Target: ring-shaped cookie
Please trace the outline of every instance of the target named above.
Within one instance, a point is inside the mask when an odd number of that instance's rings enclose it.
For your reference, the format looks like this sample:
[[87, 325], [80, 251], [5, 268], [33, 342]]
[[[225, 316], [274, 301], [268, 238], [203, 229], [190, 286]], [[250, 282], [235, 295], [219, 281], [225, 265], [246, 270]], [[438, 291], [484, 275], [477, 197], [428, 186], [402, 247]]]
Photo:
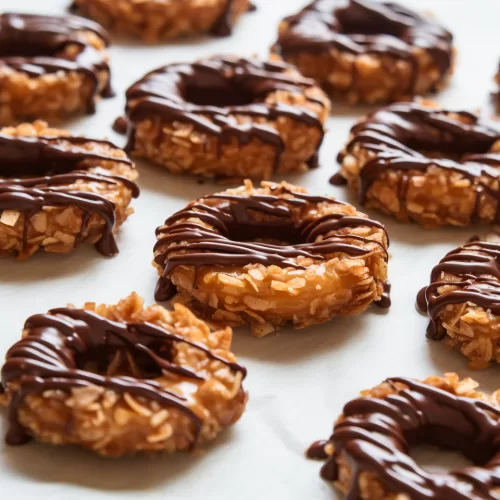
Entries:
[[164, 166], [174, 173], [187, 173], [211, 177], [268, 178], [275, 172], [303, 171], [317, 165], [317, 153], [324, 136], [324, 124], [329, 114], [329, 103], [327, 97], [312, 80], [303, 77], [290, 65], [277, 62], [263, 62], [233, 57], [215, 57], [190, 64], [173, 64], [149, 73], [127, 90], [127, 114], [129, 121], [129, 138], [128, 151]]
[[2, 91], [0, 102], [0, 124], [7, 125], [24, 120], [45, 119], [55, 120], [77, 113], [94, 113], [97, 100], [101, 97], [110, 97], [114, 94], [111, 89], [107, 50], [109, 40], [107, 32], [95, 22], [74, 16], [65, 16], [61, 17], [11, 13], [0, 14], [0, 87]]
[[[333, 434], [329, 440], [316, 442], [308, 451], [309, 458], [328, 459], [321, 472], [323, 478], [334, 483], [337, 488], [346, 494], [345, 500], [396, 500], [400, 499], [425, 500], [431, 499], [462, 500], [497, 499], [500, 487], [500, 454], [498, 443], [500, 432], [500, 390], [490, 396], [475, 390], [479, 384], [469, 378], [460, 381], [456, 374], [447, 374], [443, 377], [430, 377], [422, 382], [404, 378], [391, 378], [373, 389], [361, 392], [361, 397], [348, 403], [335, 424]], [[431, 472], [420, 467], [409, 454], [411, 448], [420, 445], [428, 445], [460, 451], [476, 465], [445, 472]]]
[[170, 313], [160, 306], [143, 307], [143, 301], [135, 293], [111, 307], [88, 302], [82, 310], [72, 307], [53, 309], [47, 313], [33, 316], [26, 321], [22, 339], [9, 349], [2, 371], [3, 401], [9, 405], [7, 443], [13, 445], [22, 444], [33, 438], [42, 442], [79, 445], [106, 456], [118, 456], [135, 452], [186, 451], [215, 438], [220, 431], [238, 420], [246, 405], [246, 394], [241, 387], [246, 370], [236, 363], [234, 355], [229, 351], [232, 333], [230, 329], [213, 332], [185, 308], [179, 305]]
[[17, 255], [19, 259], [26, 259], [40, 249], [49, 252], [69, 252], [82, 243], [95, 244], [98, 251], [107, 256], [112, 256], [119, 253], [114, 235], [133, 210], [128, 208], [132, 198], [139, 196], [139, 190], [134, 181], [138, 176], [133, 164], [122, 150], [107, 141], [72, 136], [67, 131], [48, 128], [44, 121], [35, 123], [0, 129], [0, 256]]
[[427, 330], [427, 338], [437, 341], [446, 339], [446, 343], [453, 348], [458, 350], [469, 359], [469, 367], [475, 369], [486, 368], [490, 362], [500, 363], [500, 348], [499, 344], [500, 330], [500, 244], [495, 242], [473, 240], [451, 251], [433, 268], [430, 278], [430, 284], [422, 289], [417, 296], [417, 308], [420, 312], [429, 316], [430, 321]]
[[140, 37], [147, 41], [156, 41], [209, 33], [215, 36], [229, 36], [232, 32], [233, 26], [244, 13], [255, 8], [250, 0], [183, 0], [177, 1], [161, 0], [74, 0], [70, 8], [74, 12], [94, 19], [114, 32]]
[[280, 25], [278, 40], [272, 50], [290, 63], [295, 64], [302, 73], [318, 81], [332, 98], [353, 104], [359, 102], [375, 103], [403, 100], [435, 90], [443, 86], [452, 70], [454, 52], [451, 34], [434, 20], [425, 18], [411, 10], [393, 2], [376, 2], [369, 0], [316, 0], [295, 15], [287, 18]]
[[333, 182], [346, 180], [352, 189], [358, 193], [360, 203], [394, 216], [402, 222], [416, 221], [426, 227], [438, 227], [443, 225], [466, 226], [477, 222], [500, 223], [500, 188], [499, 184], [500, 148], [500, 124], [470, 112], [445, 110], [431, 106], [414, 103], [398, 103], [375, 111], [359, 121], [352, 129], [348, 144], [339, 156], [340, 174], [333, 177]]
[[287, 321], [299, 328], [328, 321], [334, 316], [355, 314], [365, 310], [373, 301], [388, 308], [386, 293], [388, 237], [382, 224], [367, 217], [348, 204], [326, 197], [307, 194], [304, 189], [287, 184], [262, 183], [261, 188], [254, 188], [248, 180], [244, 186], [201, 198], [167, 219], [164, 225], [157, 229], [157, 242], [154, 249], [155, 263], [161, 275], [156, 290], [156, 300], [164, 301], [173, 298], [201, 310], [205, 317], [235, 325], [250, 322], [254, 336], [264, 336]]

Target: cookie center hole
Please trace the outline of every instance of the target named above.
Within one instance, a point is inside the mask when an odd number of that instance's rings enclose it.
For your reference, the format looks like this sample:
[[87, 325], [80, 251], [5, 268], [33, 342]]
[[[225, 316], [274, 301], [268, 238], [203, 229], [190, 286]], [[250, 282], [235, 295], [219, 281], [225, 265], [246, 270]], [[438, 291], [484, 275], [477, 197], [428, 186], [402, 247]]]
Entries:
[[[406, 19], [403, 14], [397, 15], [386, 10], [382, 6], [380, 13], [375, 9], [368, 8], [356, 2], [348, 0], [346, 8], [341, 8], [336, 10], [336, 17], [341, 25], [336, 29], [342, 33], [350, 35], [360, 35], [361, 37], [365, 35], [389, 35], [404, 39], [408, 34], [409, 29], [411, 26], [411, 19]], [[373, 40], [366, 40], [366, 43], [373, 43]], [[364, 42], [361, 38], [358, 42]]]
[[263, 242], [279, 246], [290, 245], [295, 245], [303, 242], [300, 236], [299, 228], [290, 220], [281, 220], [263, 220], [258, 222], [238, 221], [228, 226], [229, 231], [228, 238], [234, 241], [245, 242]]
[[184, 93], [185, 100], [193, 104], [201, 106], [228, 107], [248, 105], [254, 103], [254, 95], [242, 86], [222, 79], [220, 81], [189, 83], [185, 86]]
[[443, 450], [423, 445], [414, 447], [410, 451], [410, 457], [423, 469], [431, 473], [448, 473], [454, 470], [461, 469], [467, 467], [474, 466], [474, 463], [458, 451]]
[[68, 174], [77, 169], [77, 164], [69, 162], [51, 162], [48, 164], [42, 161], [30, 163], [32, 162], [26, 163], [13, 161], [0, 165], [0, 177], [9, 178], [40, 177]]
[[430, 137], [428, 141], [415, 139], [408, 140], [406, 144], [412, 149], [430, 158], [444, 158], [453, 160], [459, 162], [467, 161], [470, 155], [480, 155], [487, 154], [492, 146], [492, 142], [476, 143], [472, 143], [465, 140], [459, 140], [464, 138], [459, 138], [455, 141], [444, 141], [438, 138], [435, 139]]
[[342, 24], [340, 31], [343, 34], [360, 37], [355, 42], [362, 44], [368, 44], [373, 43], [373, 40], [368, 39], [364, 40], [363, 37], [382, 35], [390, 35], [404, 40], [406, 36], [407, 31], [408, 30], [393, 26], [386, 26], [374, 24], [350, 22], [346, 24]]
[[[155, 362], [148, 356], [131, 348], [119, 348], [105, 345], [89, 349], [84, 353], [75, 356], [77, 368], [97, 374], [105, 376], [128, 376], [137, 378], [148, 379], [156, 378], [162, 375], [161, 370]], [[158, 355], [167, 360], [171, 360], [171, 352], [167, 346], [163, 345], [155, 350], [154, 346], [148, 346]]]
[[418, 429], [416, 434], [406, 435], [410, 448], [410, 455], [422, 468], [431, 472], [446, 472], [459, 468], [473, 465], [483, 466], [491, 461], [496, 452], [494, 443], [480, 444], [475, 439], [477, 431], [468, 421], [460, 416], [450, 414], [448, 418], [456, 418], [445, 425], [428, 426]]
[[63, 52], [68, 42], [67, 36], [65, 34], [49, 36], [47, 32], [42, 30], [38, 31], [34, 30], [29, 30], [29, 37], [24, 33], [24, 29], [21, 25], [18, 30], [13, 31], [8, 37], [0, 38], [0, 57], [34, 57], [53, 56]]

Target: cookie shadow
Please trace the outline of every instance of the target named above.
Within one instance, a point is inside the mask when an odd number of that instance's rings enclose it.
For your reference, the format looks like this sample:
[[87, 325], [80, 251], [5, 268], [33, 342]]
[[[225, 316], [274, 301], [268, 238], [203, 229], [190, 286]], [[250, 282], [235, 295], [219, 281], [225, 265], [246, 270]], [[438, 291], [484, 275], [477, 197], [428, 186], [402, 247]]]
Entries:
[[356, 341], [366, 330], [366, 325], [371, 321], [378, 322], [382, 325], [383, 318], [377, 314], [376, 306], [372, 306], [362, 314], [355, 316], [334, 318], [332, 321], [298, 330], [289, 329], [285, 332], [272, 333], [262, 338], [257, 338], [252, 336], [248, 327], [239, 328], [234, 330], [232, 350], [236, 355], [244, 358], [257, 359], [263, 362], [286, 364], [303, 359], [309, 358], [314, 359], [317, 355], [345, 348], [352, 341]]
[[83, 246], [67, 254], [60, 254], [40, 252], [34, 255], [25, 261], [16, 261], [14, 257], [7, 257], [0, 259], [0, 275], [3, 282], [22, 284], [26, 283], [57, 279], [86, 273], [101, 262], [110, 259], [98, 253], [94, 247], [90, 246]]
[[[369, 216], [374, 217], [385, 225], [392, 242], [395, 242], [417, 247], [422, 246], [431, 246], [440, 245], [444, 247], [450, 247], [445, 252], [465, 243], [470, 237], [477, 234], [481, 234], [487, 231], [487, 226], [474, 226], [465, 228], [451, 227], [444, 227], [437, 229], [427, 229], [415, 223], [404, 223], [396, 221], [390, 217], [379, 214], [377, 215], [373, 210]], [[436, 261], [433, 265], [437, 265]]]
[[338, 101], [333, 101], [331, 104], [331, 110], [329, 118], [353, 118], [354, 120], [358, 120], [368, 114], [380, 108], [380, 105], [372, 105], [366, 104], [350, 105], [346, 103]]
[[[169, 195], [171, 199], [176, 198], [184, 200], [184, 205], [205, 195], [223, 191], [241, 186], [246, 178], [227, 177], [214, 178], [189, 175], [191, 174], [176, 175], [169, 172], [166, 167], [133, 157], [135, 163], [139, 173], [138, 186], [145, 191]], [[300, 186], [305, 184], [311, 179], [311, 175], [316, 174], [320, 167], [305, 172], [282, 174], [277, 172], [272, 175], [271, 182], [279, 183], [283, 181]], [[262, 179], [251, 179], [255, 188], [260, 186]], [[328, 189], [324, 189], [321, 194], [329, 195]]]
[[146, 41], [138, 37], [129, 36], [115, 33], [110, 34], [112, 47], [127, 48], [137, 50], [141, 49], [158, 50], [163, 50], [167, 47], [173, 48], [174, 47], [186, 48], [198, 46], [201, 43], [206, 43], [217, 38], [209, 35], [194, 35], [189, 37], [169, 40], [162, 40]]
[[184, 206], [192, 200], [196, 200], [204, 195], [225, 190], [239, 185], [242, 183], [237, 181], [224, 183], [219, 183], [213, 180], [195, 177], [187, 175], [175, 175], [171, 173], [164, 167], [137, 158], [133, 158], [139, 173], [138, 184], [141, 190], [156, 194], [167, 195], [166, 201], [178, 200], [182, 200]]
[[196, 481], [196, 470], [203, 460], [209, 459], [210, 455], [222, 450], [231, 440], [231, 429], [227, 429], [214, 444], [205, 447], [200, 454], [179, 453], [172, 455], [156, 455], [150, 456], [140, 455], [113, 459], [101, 457], [78, 447], [64, 446], [57, 447], [34, 442], [18, 447], [7, 447], [2, 451], [4, 467], [15, 470], [15, 474], [27, 477], [40, 483], [67, 484], [93, 490], [116, 492], [128, 491], [145, 492], [159, 486], [167, 487], [168, 483], [187, 480], [185, 476], [192, 475], [192, 481]]

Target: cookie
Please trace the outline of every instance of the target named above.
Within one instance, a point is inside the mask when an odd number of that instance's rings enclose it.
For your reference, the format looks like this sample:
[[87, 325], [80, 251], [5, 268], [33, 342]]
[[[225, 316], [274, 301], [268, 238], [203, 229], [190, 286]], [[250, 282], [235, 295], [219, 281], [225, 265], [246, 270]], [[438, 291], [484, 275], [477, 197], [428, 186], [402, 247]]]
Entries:
[[249, 322], [255, 336], [263, 336], [288, 322], [299, 328], [326, 322], [336, 316], [358, 314], [374, 302], [388, 307], [387, 284], [388, 236], [382, 224], [357, 211], [353, 206], [328, 197], [309, 194], [302, 188], [287, 184], [262, 183], [258, 188], [247, 182], [244, 186], [201, 198], [170, 217], [157, 230], [157, 242], [154, 250], [155, 264], [160, 274], [155, 299], [180, 301], [199, 311], [207, 318], [236, 326]]

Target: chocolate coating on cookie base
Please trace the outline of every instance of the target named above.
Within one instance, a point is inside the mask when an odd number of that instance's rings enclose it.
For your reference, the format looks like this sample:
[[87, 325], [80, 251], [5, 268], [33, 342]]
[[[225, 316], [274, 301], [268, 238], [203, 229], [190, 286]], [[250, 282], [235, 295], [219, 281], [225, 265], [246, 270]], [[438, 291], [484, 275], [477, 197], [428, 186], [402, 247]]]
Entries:
[[[77, 137], [25, 137], [0, 134], [0, 211], [8, 209], [24, 213], [24, 237], [23, 246], [27, 247], [28, 227], [29, 220], [45, 206], [65, 206], [74, 205], [84, 212], [79, 236], [85, 234], [91, 214], [97, 214], [105, 221], [104, 234], [95, 247], [103, 254], [109, 256], [117, 254], [118, 250], [113, 233], [115, 222], [115, 204], [101, 195], [90, 192], [69, 189], [67, 186], [79, 180], [112, 184], [122, 184], [129, 189], [135, 198], [140, 194], [136, 184], [124, 177], [86, 172], [84, 162], [100, 160], [131, 164], [130, 160], [88, 150], [83, 147], [86, 143], [96, 143], [117, 148], [109, 142]], [[81, 242], [78, 236], [75, 241], [75, 246]], [[70, 148], [60, 143], [70, 143]]]
[[19, 387], [10, 399], [9, 412], [10, 427], [6, 439], [7, 443], [13, 445], [26, 443], [30, 438], [29, 433], [19, 422], [18, 413], [26, 396], [50, 390], [69, 392], [74, 388], [93, 385], [146, 398], [181, 411], [192, 420], [195, 430], [194, 446], [197, 442], [202, 421], [189, 407], [186, 398], [161, 386], [154, 378], [135, 378], [127, 376], [108, 376], [84, 370], [83, 365], [90, 360], [106, 367], [106, 355], [120, 349], [131, 354], [140, 368], [147, 373], [170, 373], [186, 379], [204, 380], [203, 376], [173, 362], [172, 351], [177, 343], [186, 343], [198, 350], [210, 359], [219, 361], [234, 371], [240, 371], [245, 378], [246, 369], [215, 354], [206, 347], [183, 338], [167, 328], [147, 323], [136, 323], [112, 321], [90, 311], [78, 309], [62, 308], [52, 310], [48, 313], [33, 316], [26, 321], [25, 328], [29, 330], [28, 335], [9, 350], [1, 373], [4, 390], [11, 381], [19, 381]]
[[[262, 62], [232, 57], [216, 57], [189, 64], [174, 64], [161, 68], [150, 73], [129, 88], [127, 92], [127, 115], [130, 121], [129, 128], [129, 141], [126, 150], [134, 150], [135, 132], [133, 124], [141, 120], [156, 117], [169, 121], [188, 122], [200, 131], [217, 137], [221, 143], [229, 143], [234, 136], [241, 144], [248, 144], [254, 137], [276, 148], [276, 169], [285, 150], [285, 146], [278, 130], [266, 125], [255, 123], [238, 124], [232, 115], [237, 115], [274, 120], [284, 117], [317, 128], [320, 132], [322, 141], [324, 134], [323, 124], [317, 115], [304, 107], [278, 103], [269, 105], [263, 101], [269, 94], [281, 90], [302, 93], [303, 89], [315, 85], [313, 80], [297, 76], [290, 76], [284, 73], [291, 66], [277, 62]], [[311, 166], [315, 166], [317, 159], [314, 155], [310, 160]], [[312, 99], [315, 104], [324, 104], [318, 99]]]
[[[386, 171], [399, 171], [404, 174], [398, 196], [402, 201], [406, 201], [408, 181], [413, 171], [425, 172], [432, 166], [459, 173], [473, 182], [471, 188], [476, 191], [476, 199], [473, 220], [478, 219], [482, 196], [488, 195], [500, 202], [500, 190], [492, 187], [478, 179], [482, 176], [496, 180], [499, 175], [497, 168], [500, 164], [500, 153], [489, 152], [494, 143], [500, 139], [500, 125], [473, 113], [462, 111], [452, 111], [432, 108], [413, 103], [398, 103], [378, 110], [370, 114], [351, 129], [352, 139], [337, 159], [341, 163], [347, 154], [355, 154], [359, 147], [375, 155], [364, 164], [359, 173], [358, 195], [360, 203], [364, 204], [367, 199], [367, 194], [374, 181]], [[500, 203], [498, 203], [494, 222], [500, 222]]]
[[[114, 95], [110, 83], [110, 68], [102, 53], [89, 44], [81, 34], [85, 32], [90, 32], [96, 34], [108, 47], [109, 41], [107, 32], [95, 22], [74, 16], [57, 17], [11, 13], [0, 14], [0, 66], [7, 66], [17, 71], [25, 73], [32, 77], [36, 77], [61, 71], [69, 72], [74, 71], [82, 74], [91, 81], [93, 90], [89, 94], [87, 104], [87, 111], [91, 113], [95, 112], [95, 98], [99, 93], [104, 97], [110, 97]], [[79, 49], [74, 57], [70, 58], [64, 54], [64, 50], [71, 45]], [[108, 76], [107, 84], [101, 92], [99, 77], [101, 72], [106, 72]]]
[[451, 68], [453, 52], [452, 43], [453, 37], [448, 31], [438, 24], [398, 4], [390, 2], [375, 2], [367, 0], [316, 0], [295, 15], [285, 19], [286, 28], [280, 34], [274, 50], [285, 58], [296, 55], [302, 52], [321, 53], [336, 49], [356, 56], [366, 54], [392, 57], [410, 61], [413, 69], [410, 93], [414, 94], [418, 76], [419, 69], [415, 49], [421, 49], [427, 51], [433, 59], [443, 77]]
[[[335, 449], [322, 469], [322, 477], [330, 482], [339, 480], [339, 458], [351, 469], [352, 478], [346, 500], [356, 500], [360, 498], [359, 479], [362, 472], [372, 473], [388, 492], [405, 494], [413, 500], [482, 500], [499, 498], [496, 490], [500, 485], [500, 409], [481, 400], [458, 396], [435, 387], [404, 378], [392, 378], [385, 381], [391, 385], [398, 384], [398, 391], [383, 398], [361, 397], [350, 402], [344, 407], [342, 419], [335, 425], [333, 434], [329, 441]], [[421, 443], [460, 451], [477, 465], [445, 473], [431, 473], [424, 470], [408, 455], [410, 448]], [[326, 442], [315, 442], [308, 454], [314, 458], [325, 458], [319, 449]], [[403, 383], [406, 388], [399, 389]]]
[[[210, 31], [211, 34], [218, 37], [226, 37], [230, 36], [233, 32], [233, 17], [232, 12], [234, 0], [227, 0], [226, 5], [220, 17], [216, 21]], [[248, 12], [252, 12], [258, 9], [252, 2], [249, 1]]]
[[[315, 219], [297, 220], [292, 208], [305, 207], [312, 203], [344, 204], [326, 197], [298, 193], [279, 187], [275, 194], [245, 196], [220, 194], [210, 195], [192, 203], [169, 218], [156, 232], [158, 240], [155, 246], [155, 261], [163, 270], [156, 289], [155, 298], [160, 301], [168, 300], [177, 292], [170, 279], [172, 272], [180, 265], [192, 266], [196, 269], [207, 266], [233, 266], [240, 267], [254, 263], [303, 269], [294, 259], [298, 257], [325, 260], [328, 254], [339, 252], [352, 256], [365, 256], [369, 251], [353, 242], [380, 244], [387, 259], [387, 250], [381, 243], [353, 234], [337, 234], [318, 240], [330, 232], [349, 227], [376, 227], [386, 231], [381, 223], [367, 218], [334, 214]], [[180, 220], [195, 217], [213, 227], [209, 229], [195, 222]], [[271, 220], [259, 220], [252, 217], [250, 212], [275, 217]], [[258, 239], [278, 240], [286, 244], [281, 245], [251, 241]], [[286, 199], [279, 194], [287, 194], [292, 196]]]
[[[435, 340], [440, 340], [444, 338], [446, 332], [439, 322], [439, 314], [447, 305], [471, 303], [490, 311], [496, 315], [500, 315], [500, 244], [490, 242], [472, 241], [448, 253], [432, 271], [429, 286], [423, 288], [419, 293], [417, 299], [417, 309], [424, 314], [429, 315], [430, 321], [427, 331], [428, 338]], [[456, 289], [439, 295], [438, 289], [444, 285], [452, 286]], [[444, 280], [440, 278], [443, 272], [457, 277], [457, 280]]]

